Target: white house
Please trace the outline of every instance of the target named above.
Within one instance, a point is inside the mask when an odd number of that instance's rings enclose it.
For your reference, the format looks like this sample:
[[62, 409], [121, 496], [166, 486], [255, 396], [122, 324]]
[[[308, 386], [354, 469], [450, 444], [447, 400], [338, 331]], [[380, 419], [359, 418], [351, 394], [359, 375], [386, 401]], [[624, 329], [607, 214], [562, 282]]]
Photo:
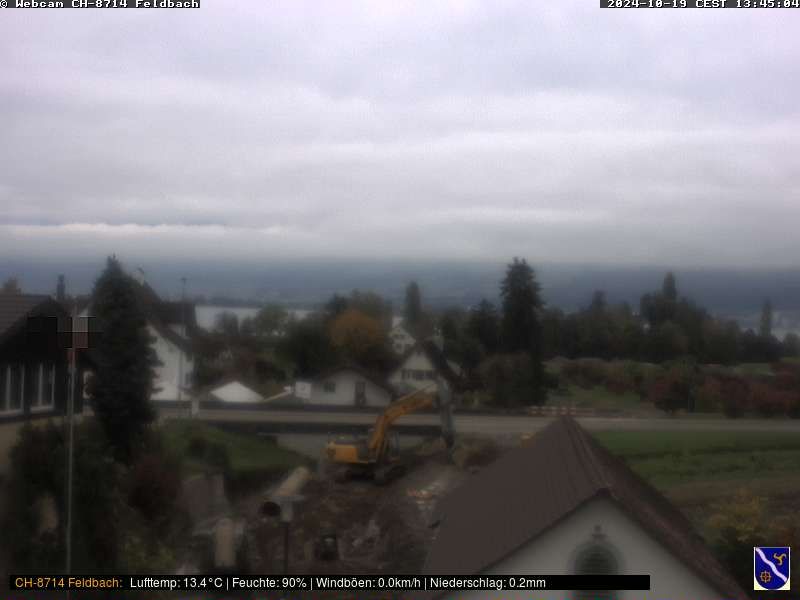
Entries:
[[[193, 304], [186, 302], [174, 302], [161, 300], [152, 288], [141, 277], [137, 277], [136, 292], [145, 313], [148, 330], [153, 339], [152, 346], [160, 363], [155, 369], [154, 392], [150, 399], [157, 401], [182, 400], [188, 399], [188, 392], [193, 382], [195, 364], [191, 344], [191, 335], [196, 329], [196, 318]], [[90, 304], [81, 312], [81, 316], [87, 316], [91, 314]]]
[[397, 324], [392, 327], [389, 333], [390, 342], [393, 350], [397, 355], [403, 355], [416, 344], [416, 340], [401, 324]]
[[559, 591], [525, 590], [494, 592], [484, 591], [432, 594], [427, 598], [550, 600], [616, 599], [635, 600], [645, 597], [657, 600], [744, 600], [748, 597], [708, 549], [687, 520], [666, 498], [632, 472], [624, 463], [601, 446], [573, 420], [565, 417], [552, 423], [522, 447], [516, 448], [476, 475], [440, 503], [433, 520], [437, 528], [423, 571], [425, 575], [494, 575], [645, 574], [650, 576], [650, 591]]
[[155, 368], [156, 375], [154, 385], [157, 391], [152, 395], [151, 400], [170, 400], [187, 399], [187, 390], [191, 386], [194, 369], [194, 360], [188, 338], [172, 330], [166, 330], [159, 324], [148, 318], [148, 331], [154, 339], [153, 347], [161, 364]]
[[222, 383], [215, 386], [207, 392], [208, 398], [228, 403], [258, 403], [264, 401], [264, 396], [237, 380], [230, 380]]
[[442, 377], [451, 384], [457, 383], [460, 378], [460, 368], [451, 361], [447, 360], [438, 345], [433, 340], [427, 340], [415, 345], [404, 354], [397, 366], [390, 374], [388, 380], [395, 391], [402, 394], [427, 387], [436, 382], [438, 377]]
[[392, 391], [389, 385], [356, 366], [344, 366], [332, 370], [319, 376], [310, 382], [297, 382], [294, 395], [305, 403], [315, 405], [370, 407], [385, 407], [390, 403], [393, 397]]

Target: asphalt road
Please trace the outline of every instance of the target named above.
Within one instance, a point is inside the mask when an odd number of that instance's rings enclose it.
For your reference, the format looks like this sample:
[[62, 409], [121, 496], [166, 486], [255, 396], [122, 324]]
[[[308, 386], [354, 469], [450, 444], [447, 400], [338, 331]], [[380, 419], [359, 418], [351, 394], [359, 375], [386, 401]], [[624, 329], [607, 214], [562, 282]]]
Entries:
[[[668, 418], [604, 417], [577, 417], [578, 422], [588, 430], [601, 431], [615, 430], [626, 431], [687, 431], [796, 432], [800, 435], [800, 419], [739, 419], [688, 417]], [[376, 418], [376, 413], [331, 412], [303, 411], [202, 409], [197, 416], [199, 420], [211, 422], [249, 424], [253, 426], [278, 427], [288, 431], [296, 428], [299, 432], [308, 426], [317, 431], [352, 427], [361, 428], [372, 425]], [[454, 418], [456, 431], [464, 433], [478, 433], [493, 435], [533, 433], [551, 423], [554, 418], [513, 415], [473, 415], [457, 414]], [[435, 414], [415, 414], [404, 416], [396, 422], [395, 426], [412, 429], [438, 427], [440, 418]], [[160, 411], [163, 417], [187, 417], [187, 411], [167, 409]]]

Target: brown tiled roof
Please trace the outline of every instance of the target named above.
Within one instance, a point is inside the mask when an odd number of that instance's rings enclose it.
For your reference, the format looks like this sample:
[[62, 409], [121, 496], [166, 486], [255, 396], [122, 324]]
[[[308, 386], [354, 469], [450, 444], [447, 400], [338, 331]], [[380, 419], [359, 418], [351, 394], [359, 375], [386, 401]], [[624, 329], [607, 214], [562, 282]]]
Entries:
[[626, 464], [599, 444], [571, 418], [564, 416], [542, 430], [523, 446], [509, 452], [445, 498], [437, 508], [434, 519], [438, 524], [438, 530], [429, 552], [424, 569], [425, 574], [476, 574], [482, 572], [558, 523], [588, 501], [599, 496], [608, 497], [690, 569], [728, 599], [747, 599], [746, 595], [716, 559], [680, 511], [655, 489], [631, 471]]
[[0, 338], [15, 325], [22, 322], [32, 311], [40, 305], [51, 300], [49, 296], [43, 295], [19, 294], [0, 294]]

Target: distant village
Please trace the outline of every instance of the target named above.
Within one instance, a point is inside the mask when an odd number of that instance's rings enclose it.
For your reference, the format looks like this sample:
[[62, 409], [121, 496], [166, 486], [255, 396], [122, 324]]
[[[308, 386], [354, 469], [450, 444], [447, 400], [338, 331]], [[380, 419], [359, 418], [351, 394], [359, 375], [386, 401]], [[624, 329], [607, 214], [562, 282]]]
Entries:
[[[608, 304], [599, 289], [579, 312], [567, 313], [544, 303], [533, 267], [515, 257], [501, 278], [498, 306], [486, 300], [469, 309], [428, 310], [418, 283], [409, 281], [401, 312], [376, 293], [358, 290], [329, 298], [319, 309], [298, 313], [270, 303], [240, 319], [234, 310], [220, 309], [200, 327], [194, 301], [162, 299], [142, 274], [111, 257], [91, 296], [70, 295], [65, 277], [55, 278], [53, 295], [28, 295], [15, 279], [4, 282], [0, 298], [0, 473], [7, 487], [0, 506], [16, 545], [0, 558], [15, 565], [58, 564], [63, 526], [63, 453], [72, 443], [63, 426], [77, 427], [76, 467], [80, 553], [76, 563], [94, 568], [158, 568], [165, 572], [237, 569], [311, 572], [328, 569], [351, 574], [400, 567], [423, 573], [477, 573], [506, 568], [534, 572], [532, 565], [548, 564], [552, 572], [619, 573], [660, 565], [652, 587], [667, 597], [677, 581], [684, 587], [679, 597], [744, 598], [742, 572], [724, 554], [734, 541], [720, 541], [713, 552], [696, 537], [693, 524], [658, 490], [634, 473], [643, 441], [617, 447], [632, 463], [614, 456], [614, 435], [600, 445], [575, 419], [594, 427], [631, 427], [633, 436], [656, 426], [677, 437], [701, 418], [721, 429], [741, 418], [745, 427], [794, 427], [800, 414], [800, 344], [796, 334], [772, 335], [772, 304], [765, 299], [758, 331], [719, 319], [680, 294], [672, 272], [635, 307]], [[279, 479], [305, 489], [296, 521], [289, 539], [295, 554], [276, 543], [282, 534], [258, 506], [286, 507], [273, 497]], [[410, 474], [382, 488], [369, 483], [346, 484], [325, 470], [336, 465], [381, 482], [390, 456], [407, 461]], [[84, 539], [93, 518], [104, 522], [114, 535]], [[357, 441], [331, 441], [334, 434], [365, 432]], [[485, 552], [478, 549], [498, 530], [507, 534]], [[711, 515], [714, 524], [742, 506], [738, 504]], [[153, 543], [155, 560], [136, 552]], [[110, 517], [116, 510], [128, 515], [112, 527]], [[108, 475], [108, 489], [87, 484]], [[543, 478], [556, 488], [544, 490], [533, 483]], [[571, 556], [569, 565], [542, 556]], [[351, 524], [354, 514], [369, 516], [364, 524]], [[525, 498], [523, 505], [507, 505], [511, 497]], [[672, 436], [661, 451], [671, 457]], [[473, 526], [481, 513], [486, 526]]]

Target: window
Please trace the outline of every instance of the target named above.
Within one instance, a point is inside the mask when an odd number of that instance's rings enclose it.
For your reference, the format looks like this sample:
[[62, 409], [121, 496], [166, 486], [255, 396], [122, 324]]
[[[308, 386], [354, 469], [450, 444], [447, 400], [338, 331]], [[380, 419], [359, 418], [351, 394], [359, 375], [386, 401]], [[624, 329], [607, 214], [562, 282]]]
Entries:
[[325, 393], [335, 393], [336, 389], [336, 385], [334, 381], [325, 381], [323, 384], [323, 389]]
[[11, 364], [6, 366], [6, 371], [4, 396], [4, 400], [0, 407], [5, 412], [18, 412], [22, 410], [22, 402], [25, 380], [24, 382], [25, 375], [23, 365], [19, 364]]
[[363, 407], [366, 403], [366, 381], [356, 381], [355, 386], [355, 394], [354, 398], [356, 406]]
[[35, 410], [45, 410], [54, 407], [55, 383], [55, 365], [51, 363], [47, 364], [40, 364], [35, 372], [36, 386], [36, 391], [32, 397], [31, 409]]
[[[575, 575], [613, 575], [618, 573], [618, 564], [615, 557], [605, 544], [593, 543], [581, 550], [578, 554], [575, 563]], [[581, 590], [574, 593], [575, 600], [613, 600], [619, 597], [614, 590]]]
[[40, 405], [41, 401], [40, 395], [42, 386], [43, 365], [39, 364], [31, 364], [26, 367], [26, 378], [25, 400], [28, 406], [32, 408], [36, 408]]
[[7, 374], [7, 365], [3, 364], [0, 364], [0, 412], [4, 412], [6, 410], [7, 394], [6, 388]]

